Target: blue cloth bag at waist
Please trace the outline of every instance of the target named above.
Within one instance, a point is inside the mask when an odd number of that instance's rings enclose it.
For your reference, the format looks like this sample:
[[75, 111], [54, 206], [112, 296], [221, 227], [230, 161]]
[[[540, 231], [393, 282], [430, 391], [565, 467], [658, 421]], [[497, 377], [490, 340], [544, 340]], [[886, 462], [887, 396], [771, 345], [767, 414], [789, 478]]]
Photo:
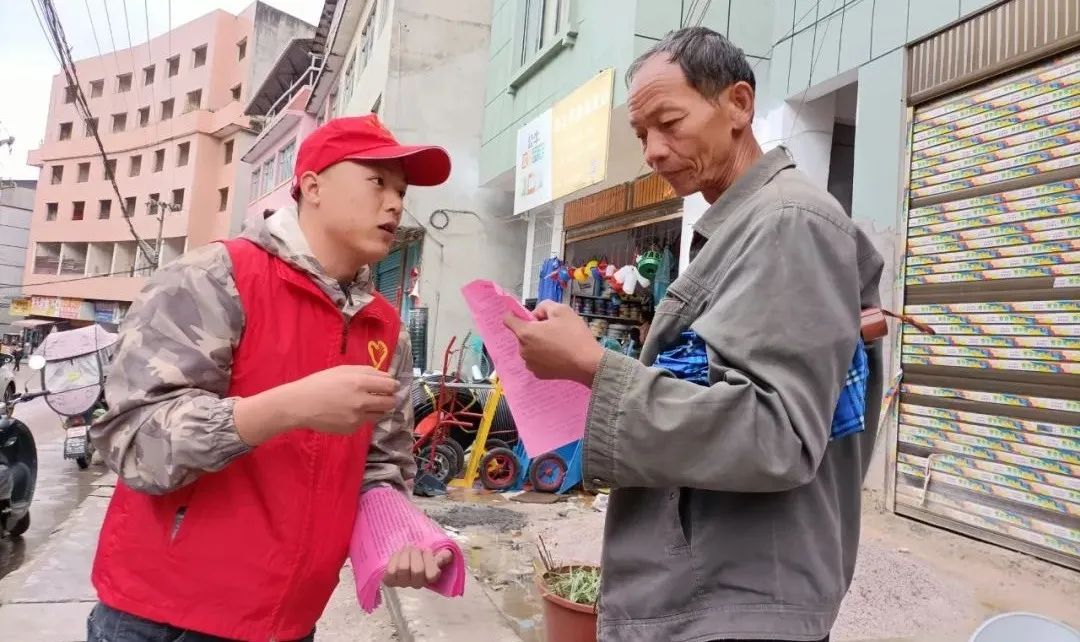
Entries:
[[[864, 431], [867, 383], [869, 372], [869, 363], [865, 345], [860, 338], [844, 382], [832, 420], [830, 439], [836, 439]], [[658, 355], [654, 365], [667, 371], [679, 379], [705, 386], [710, 386], [708, 357], [705, 342], [693, 331], [686, 331], [681, 334], [679, 343]]]

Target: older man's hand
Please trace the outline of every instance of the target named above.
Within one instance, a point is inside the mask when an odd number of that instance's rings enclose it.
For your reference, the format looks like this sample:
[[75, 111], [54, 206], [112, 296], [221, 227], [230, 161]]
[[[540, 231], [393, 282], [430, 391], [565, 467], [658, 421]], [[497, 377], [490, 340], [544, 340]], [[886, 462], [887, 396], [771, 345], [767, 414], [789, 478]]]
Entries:
[[529, 370], [540, 379], [561, 379], [574, 381], [591, 387], [604, 353], [603, 349], [597, 342], [585, 321], [567, 306], [546, 301], [540, 304], [534, 314], [536, 322], [524, 321], [511, 315], [504, 318], [504, 323], [518, 338], [521, 354]]

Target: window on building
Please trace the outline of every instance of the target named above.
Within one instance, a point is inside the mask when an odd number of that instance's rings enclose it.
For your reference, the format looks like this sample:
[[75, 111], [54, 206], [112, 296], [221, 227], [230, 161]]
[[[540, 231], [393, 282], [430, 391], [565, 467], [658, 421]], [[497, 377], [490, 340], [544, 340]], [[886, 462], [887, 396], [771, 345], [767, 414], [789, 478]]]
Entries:
[[125, 131], [127, 122], [127, 113], [121, 113], [112, 115], [112, 133], [119, 133]]
[[88, 182], [89, 178], [90, 168], [90, 162], [85, 162], [83, 163], [79, 163], [77, 167], [77, 183], [83, 183]]
[[270, 158], [264, 162], [261, 172], [262, 176], [262, 180], [260, 194], [267, 194], [273, 189], [274, 183], [274, 158]]
[[89, 118], [85, 120], [85, 133], [86, 137], [91, 137], [97, 132], [98, 128], [98, 118]]
[[104, 80], [99, 80], [91, 81], [90, 85], [91, 91], [91, 98], [95, 98], [99, 97], [103, 95]]
[[160, 202], [160, 193], [150, 193], [148, 199], [148, 214], [153, 215], [157, 214], [159, 208]]
[[116, 176], [116, 167], [117, 163], [116, 159], [108, 159], [103, 166], [103, 179], [108, 181], [114, 179]]
[[150, 117], [150, 107], [149, 106], [138, 109], [139, 127], [145, 127], [149, 125]]
[[129, 165], [129, 177], [138, 177], [141, 173], [141, 155], [130, 156]]
[[518, 62], [522, 65], [528, 62], [540, 51], [553, 43], [562, 32], [564, 26], [568, 19], [569, 0], [525, 0], [524, 25], [521, 42], [521, 58]]
[[34, 268], [34, 274], [50, 274], [54, 275], [58, 273], [60, 265], [61, 243], [37, 243], [35, 247]]
[[374, 28], [375, 20], [375, 7], [373, 3], [373, 7], [365, 22], [361, 32], [361, 41], [357, 55], [358, 61], [358, 69], [361, 73], [368, 62], [375, 38], [375, 32]]
[[341, 98], [343, 106], [348, 104], [351, 97], [355, 80], [356, 68], [356, 56], [351, 56], [342, 80], [342, 85]]
[[234, 146], [234, 141], [230, 140], [225, 142], [224, 147], [224, 164], [228, 165], [232, 163], [233, 158]]
[[186, 95], [186, 100], [185, 113], [188, 112], [199, 109], [201, 106], [202, 89], [189, 92]]
[[156, 65], [150, 65], [143, 68], [144, 86], [148, 86], [153, 84], [155, 80], [156, 69]]
[[247, 39], [245, 38], [237, 43], [238, 56], [238, 60], [241, 61], [245, 59], [246, 55], [247, 43]]
[[172, 190], [172, 197], [171, 204], [175, 211], [179, 211], [183, 209], [184, 201], [184, 194], [185, 190], [181, 188]]
[[295, 158], [296, 144], [294, 140], [280, 150], [277, 156], [277, 174], [278, 181], [283, 181], [292, 176]]
[[167, 59], [167, 73], [168, 77], [175, 77], [179, 72], [180, 57], [181, 56], [177, 55]]
[[124, 73], [117, 76], [117, 93], [126, 93], [130, 91], [132, 87], [132, 73]]
[[65, 122], [60, 124], [59, 133], [59, 141], [68, 140], [71, 138], [73, 125], [72, 122]]
[[231, 88], [231, 96], [233, 100], [239, 101], [241, 99], [242, 85], [238, 84]]
[[170, 98], [161, 102], [161, 121], [172, 119], [174, 108], [174, 99]]
[[85, 209], [85, 201], [73, 201], [72, 216], [72, 220], [76, 221], [80, 221], [84, 219]]
[[203, 66], [206, 64], [207, 56], [207, 44], [193, 49], [193, 62], [192, 64], [193, 68], [198, 68]]
[[160, 149], [154, 151], [154, 165], [153, 172], [159, 172], [163, 171], [164, 166], [165, 162], [165, 149]]
[[64, 166], [60, 165], [54, 165], [51, 169], [51, 184], [56, 185], [62, 183]]
[[137, 204], [136, 197], [132, 196], [133, 197], [126, 197], [124, 203], [124, 214], [126, 218], [130, 218], [134, 216]]
[[111, 208], [112, 204], [110, 199], [103, 199], [99, 201], [99, 211], [98, 218], [102, 220], [110, 218], [111, 214]]
[[224, 187], [218, 189], [219, 195], [219, 212], [225, 212], [227, 209], [228, 203], [229, 187]]
[[53, 221], [57, 220], [58, 216], [58, 208], [59, 204], [56, 202], [51, 202], [46, 204], [46, 221]]
[[65, 89], [65, 93], [64, 102], [68, 104], [75, 102], [77, 91], [75, 86], [67, 86]]
[[178, 145], [177, 167], [182, 167], [188, 165], [190, 154], [190, 142], [186, 142]]
[[260, 167], [254, 167], [251, 172], [250, 176], [249, 193], [249, 198], [252, 202], [260, 197], [260, 190], [261, 172]]

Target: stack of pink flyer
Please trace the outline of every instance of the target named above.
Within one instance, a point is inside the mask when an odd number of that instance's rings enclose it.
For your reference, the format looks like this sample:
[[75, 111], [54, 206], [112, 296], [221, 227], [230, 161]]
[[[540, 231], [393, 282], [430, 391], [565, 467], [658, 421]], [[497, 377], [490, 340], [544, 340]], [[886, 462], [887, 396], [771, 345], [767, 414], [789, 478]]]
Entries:
[[448, 597], [462, 596], [464, 589], [466, 568], [463, 555], [457, 544], [436, 524], [410, 502], [402, 493], [391, 487], [375, 487], [362, 494], [350, 546], [350, 559], [354, 571], [358, 601], [365, 612], [372, 613], [381, 603], [380, 588], [390, 557], [407, 544], [437, 552], [448, 549], [453, 555], [453, 561], [444, 568], [438, 580], [426, 588]]

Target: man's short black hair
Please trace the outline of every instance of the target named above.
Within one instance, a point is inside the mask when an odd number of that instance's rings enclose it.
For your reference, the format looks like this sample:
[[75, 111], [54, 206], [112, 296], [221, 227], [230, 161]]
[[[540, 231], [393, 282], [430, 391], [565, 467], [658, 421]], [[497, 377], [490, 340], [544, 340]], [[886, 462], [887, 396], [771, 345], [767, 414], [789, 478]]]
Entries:
[[756, 90], [756, 84], [754, 74], [742, 50], [724, 36], [706, 27], [688, 27], [671, 32], [633, 62], [625, 74], [628, 86], [634, 75], [647, 60], [658, 54], [666, 54], [670, 61], [679, 65], [691, 86], [706, 99], [715, 99], [726, 88], [740, 81], [746, 82]]

